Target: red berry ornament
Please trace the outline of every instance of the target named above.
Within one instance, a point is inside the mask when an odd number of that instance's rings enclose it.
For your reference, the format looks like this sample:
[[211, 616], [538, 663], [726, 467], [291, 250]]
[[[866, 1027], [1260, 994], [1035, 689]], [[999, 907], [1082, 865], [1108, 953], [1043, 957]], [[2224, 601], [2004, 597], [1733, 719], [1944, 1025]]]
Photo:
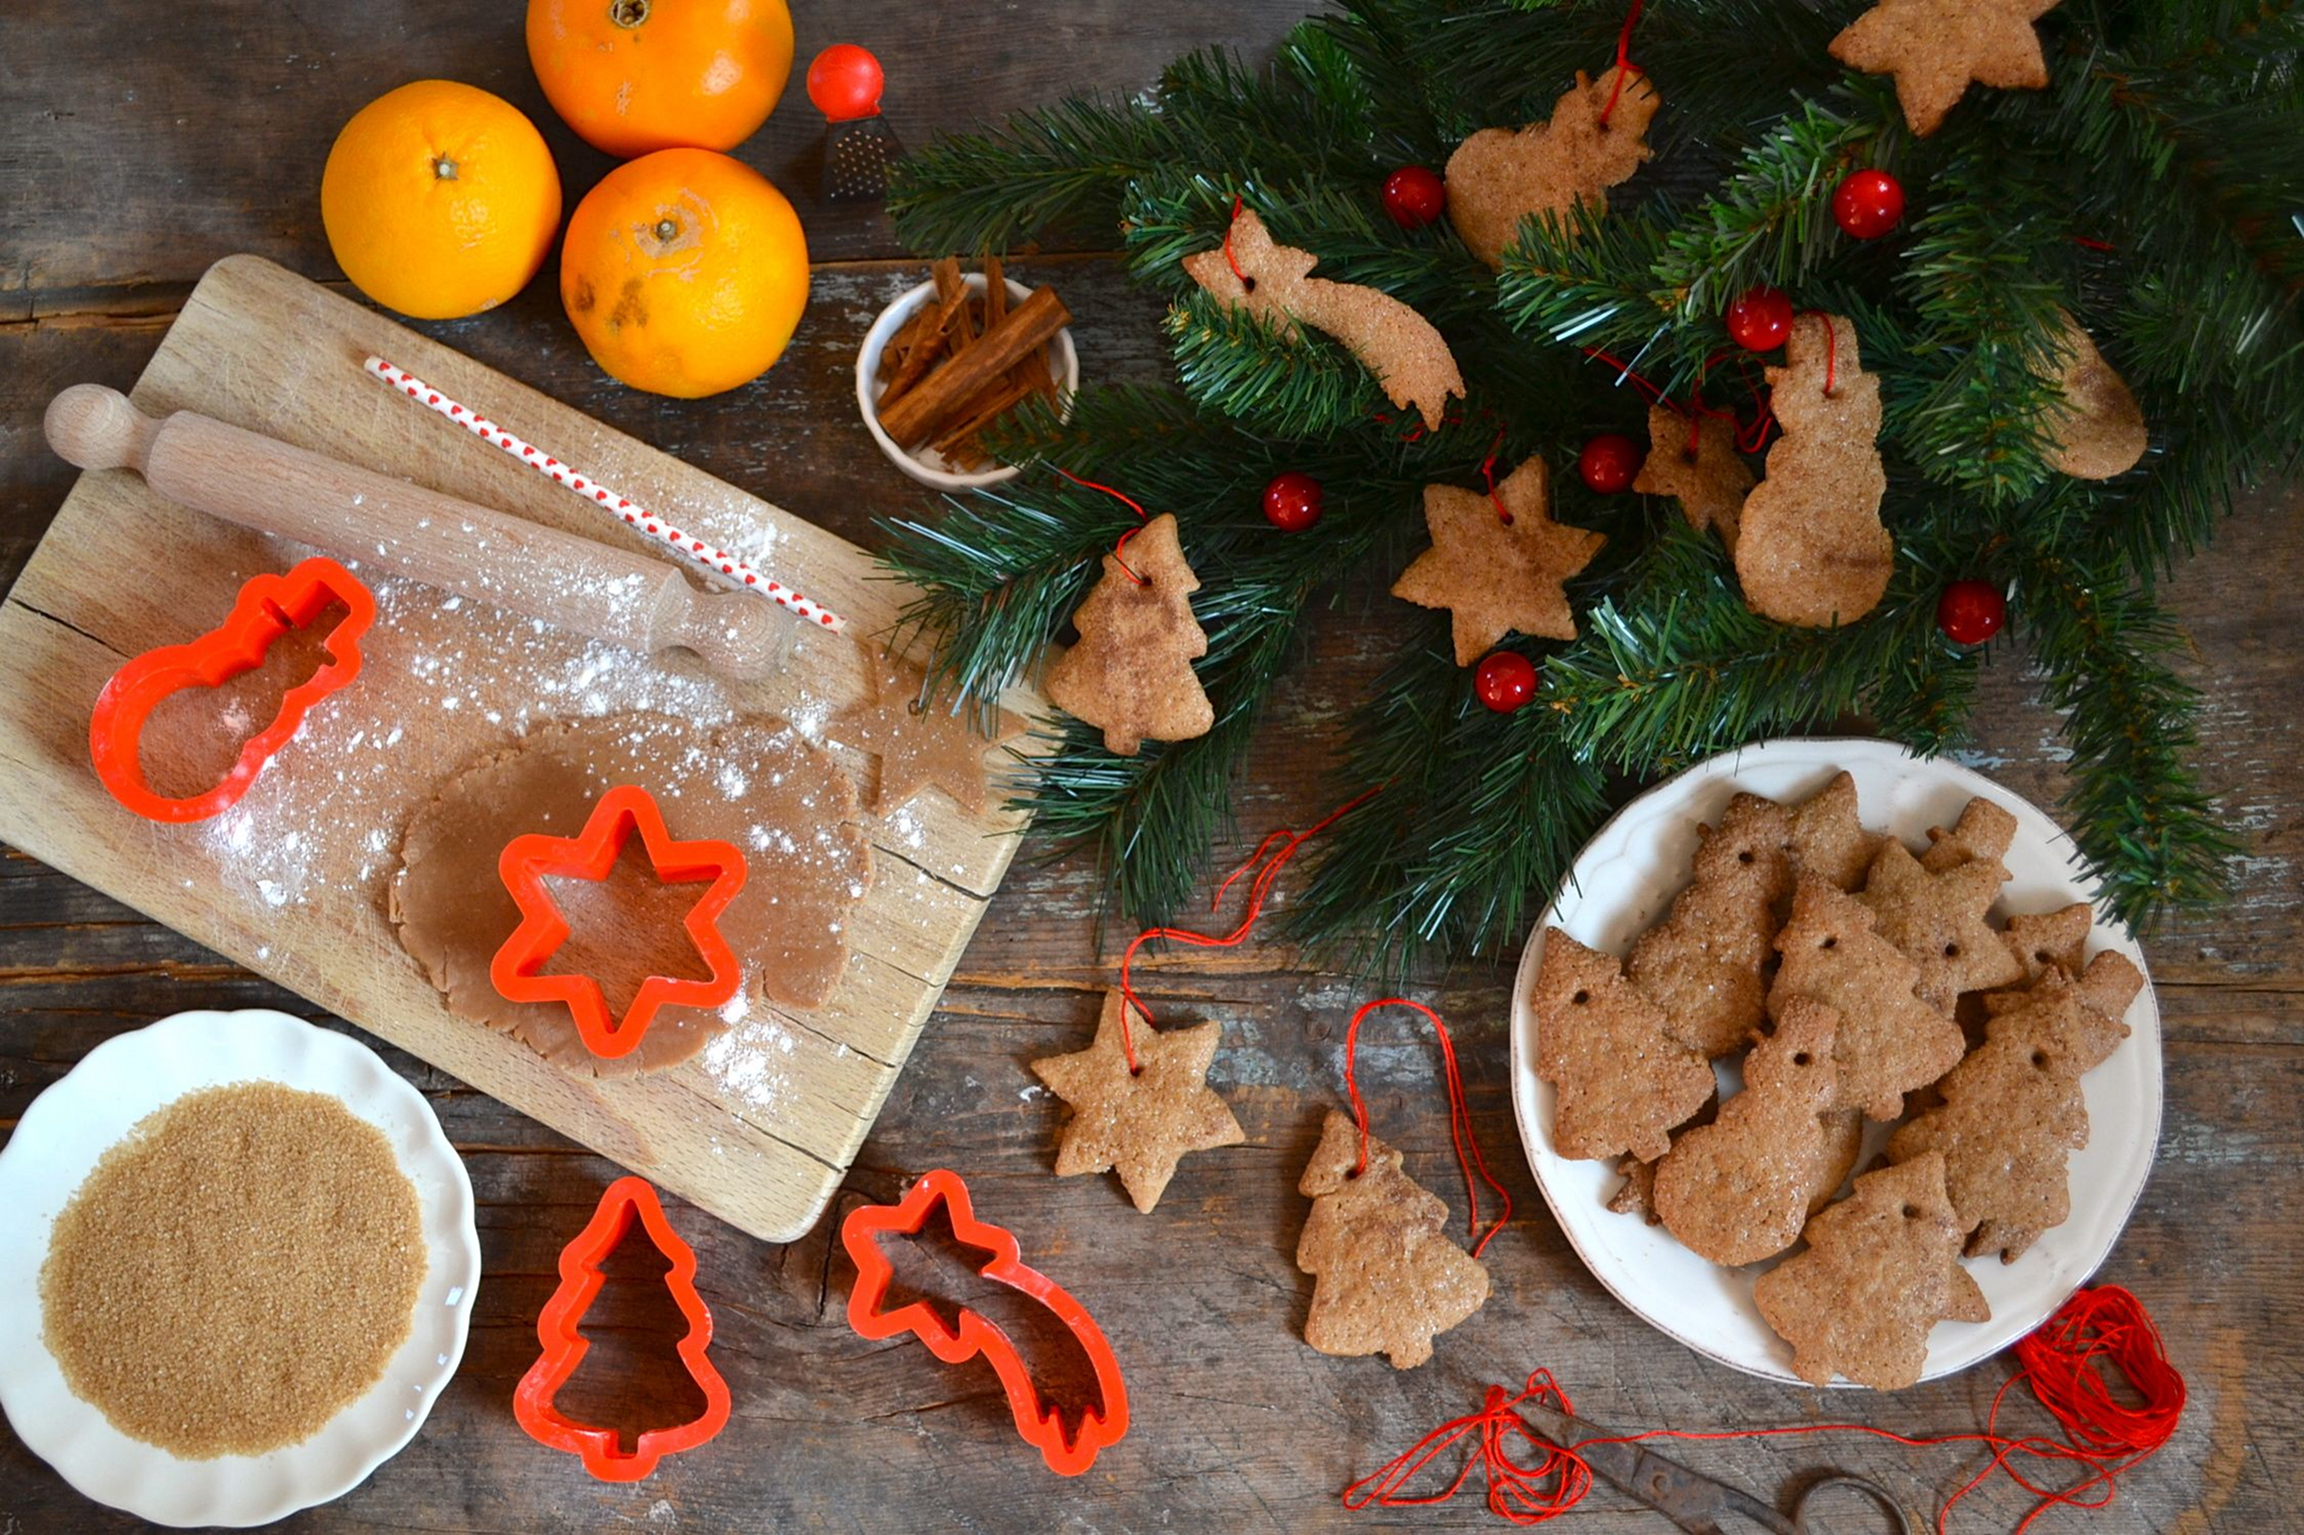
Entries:
[[1955, 643], [1962, 645], [1982, 644], [2004, 626], [2006, 612], [2005, 600], [1999, 588], [1980, 580], [1961, 580], [1947, 586], [1940, 597], [1936, 615], [1940, 630]]
[[817, 55], [807, 71], [806, 88], [810, 100], [829, 121], [836, 123], [876, 116], [884, 86], [883, 68], [869, 51], [857, 45], [842, 43], [828, 46]]
[[1445, 210], [1446, 192], [1442, 178], [1424, 166], [1411, 165], [1395, 170], [1383, 183], [1381, 195], [1386, 212], [1403, 229], [1420, 229], [1436, 221]]
[[1495, 651], [1484, 658], [1476, 669], [1474, 683], [1476, 695], [1487, 708], [1497, 713], [1512, 713], [1527, 705], [1535, 695], [1537, 678], [1534, 664], [1526, 657], [1515, 652]]
[[1579, 476], [1592, 491], [1602, 494], [1617, 494], [1629, 488], [1639, 469], [1642, 459], [1640, 449], [1631, 439], [1621, 434], [1610, 433], [1594, 437], [1582, 449], [1578, 462]]
[[1320, 482], [1302, 471], [1286, 471], [1274, 477], [1263, 490], [1262, 505], [1265, 518], [1276, 529], [1291, 534], [1307, 530], [1319, 521], [1323, 512], [1323, 490]]
[[1725, 325], [1731, 339], [1751, 352], [1767, 352], [1782, 346], [1788, 337], [1793, 317], [1793, 307], [1787, 294], [1763, 284], [1752, 288], [1731, 302], [1725, 313]]
[[1905, 205], [1903, 189], [1895, 178], [1876, 168], [1852, 172], [1837, 186], [1832, 199], [1832, 214], [1837, 225], [1852, 238], [1868, 240], [1884, 235], [1900, 221]]

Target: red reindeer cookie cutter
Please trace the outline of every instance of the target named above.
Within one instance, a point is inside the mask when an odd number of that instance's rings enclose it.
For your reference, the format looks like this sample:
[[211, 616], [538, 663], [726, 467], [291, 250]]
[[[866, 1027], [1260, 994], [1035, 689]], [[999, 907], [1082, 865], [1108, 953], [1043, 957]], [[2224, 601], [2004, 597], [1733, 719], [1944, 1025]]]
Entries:
[[[847, 1306], [850, 1325], [860, 1336], [877, 1341], [909, 1330], [946, 1364], [958, 1364], [981, 1352], [997, 1373], [1008, 1396], [1014, 1421], [1024, 1440], [1040, 1450], [1051, 1471], [1072, 1477], [1088, 1471], [1100, 1450], [1119, 1442], [1128, 1428], [1127, 1392], [1118, 1362], [1106, 1338], [1080, 1302], [1046, 1276], [1022, 1262], [1016, 1237], [1006, 1229], [975, 1218], [965, 1182], [953, 1171], [938, 1169], [923, 1174], [898, 1204], [858, 1207], [844, 1219], [840, 1239], [859, 1272]], [[893, 1276], [892, 1264], [876, 1238], [882, 1232], [919, 1233], [938, 1203], [945, 1205], [957, 1241], [990, 1254], [978, 1273], [1036, 1299], [1066, 1325], [1093, 1365], [1102, 1407], [1084, 1413], [1077, 1438], [1067, 1442], [1060, 1413], [1043, 1405], [1032, 1376], [1014, 1343], [998, 1325], [972, 1309], [961, 1308], [954, 1330], [924, 1301], [882, 1311]]]
[[[732, 1410], [729, 1389], [706, 1355], [714, 1324], [694, 1284], [697, 1264], [694, 1252], [670, 1227], [653, 1187], [638, 1176], [624, 1176], [606, 1188], [591, 1222], [565, 1247], [559, 1262], [560, 1286], [540, 1313], [536, 1327], [543, 1352], [519, 1382], [514, 1395], [514, 1414], [524, 1430], [545, 1446], [579, 1455], [587, 1472], [603, 1481], [635, 1481], [650, 1475], [662, 1456], [692, 1449], [712, 1439], [724, 1426]], [[589, 1350], [578, 1324], [604, 1284], [601, 1265], [624, 1236], [637, 1213], [651, 1240], [671, 1264], [665, 1282], [690, 1328], [675, 1348], [706, 1402], [702, 1415], [686, 1424], [640, 1432], [631, 1452], [622, 1451], [616, 1430], [575, 1423], [557, 1410], [553, 1400]]]
[[[651, 796], [636, 785], [610, 788], [596, 804], [582, 832], [572, 839], [532, 833], [513, 839], [499, 857], [499, 873], [523, 918], [493, 957], [489, 975], [499, 994], [514, 1002], [562, 1002], [569, 1008], [583, 1043], [599, 1058], [617, 1058], [635, 1050], [658, 1011], [665, 1006], [716, 1007], [734, 997], [743, 973], [716, 923], [746, 882], [746, 863], [735, 845], [719, 840], [673, 841]], [[659, 878], [668, 883], [713, 881], [683, 922], [711, 973], [705, 981], [652, 975], [645, 979], [620, 1023], [612, 1017], [601, 984], [592, 975], [537, 973], [572, 931], [542, 883], [548, 875], [604, 880], [635, 829]]]
[[[150, 650], [128, 661], [111, 677], [97, 699], [90, 725], [90, 754], [99, 779], [121, 805], [149, 819], [172, 824], [203, 820], [224, 812], [243, 797], [268, 762], [295, 733], [314, 704], [352, 682], [362, 667], [358, 639], [373, 623], [376, 602], [368, 589], [333, 559], [314, 556], [283, 574], [261, 573], [243, 585], [228, 616], [217, 628], [191, 641]], [[151, 713], [167, 696], [191, 687], [214, 687], [260, 666], [272, 645], [292, 629], [307, 627], [334, 603], [344, 606], [347, 615], [327, 634], [328, 662], [284, 695], [273, 721], [247, 742], [221, 781], [201, 795], [179, 798], [163, 796], [148, 786], [141, 762], [142, 732]]]

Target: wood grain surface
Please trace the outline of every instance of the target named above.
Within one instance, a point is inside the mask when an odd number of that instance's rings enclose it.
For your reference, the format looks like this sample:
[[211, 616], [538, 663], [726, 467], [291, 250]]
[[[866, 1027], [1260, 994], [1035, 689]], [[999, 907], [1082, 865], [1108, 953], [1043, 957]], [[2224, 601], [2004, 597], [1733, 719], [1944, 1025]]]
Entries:
[[[1226, 1026], [1212, 1081], [1236, 1107], [1250, 1144], [1188, 1159], [1153, 1218], [1136, 1216], [1113, 1181], [1049, 1175], [1058, 1112], [1023, 1062], [1086, 1042], [1113, 956], [1097, 952], [1090, 867], [1021, 859], [999, 892], [833, 1209], [885, 1199], [930, 1165], [963, 1170], [984, 1213], [1095, 1311], [1129, 1371], [1135, 1429], [1076, 1483], [1050, 1478], [1018, 1443], [989, 1369], [941, 1367], [916, 1345], [864, 1345], [844, 1325], [850, 1271], [828, 1220], [796, 1244], [764, 1245], [676, 1200], [671, 1217], [697, 1248], [736, 1414], [720, 1439], [633, 1487], [600, 1486], [520, 1434], [508, 1405], [561, 1249], [616, 1169], [460, 1080], [383, 1047], [437, 1108], [479, 1191], [486, 1275], [465, 1367], [414, 1444], [342, 1501], [293, 1520], [298, 1529], [552, 1530], [1501, 1529], [1469, 1493], [1449, 1509], [1349, 1516], [1338, 1490], [1497, 1384], [1548, 1365], [1597, 1423], [1706, 1429], [1852, 1418], [1916, 1435], [1974, 1429], [2009, 1372], [2005, 1359], [1894, 1397], [1778, 1387], [1713, 1366], [1633, 1320], [1598, 1287], [1551, 1224], [1517, 1153], [1506, 1091], [1506, 969], [1469, 965], [1425, 993], [1459, 1030], [1479, 1135], [1519, 1209], [1487, 1255], [1497, 1294], [1417, 1372], [1313, 1355], [1299, 1340], [1311, 1283], [1291, 1262], [1306, 1210], [1293, 1185], [1339, 1083], [1338, 1043], [1361, 988], [1270, 943], [1167, 955], [1148, 968], [1157, 1002]], [[39, 408], [67, 382], [132, 383], [207, 264], [243, 248], [332, 281], [314, 193], [329, 137], [356, 106], [403, 79], [446, 74], [500, 90], [539, 118], [574, 195], [605, 167], [549, 119], [524, 63], [517, 16], [385, 0], [344, 7], [29, 0], [0, 23], [0, 573], [13, 580], [73, 478], [38, 442]], [[2171, 586], [2209, 707], [2200, 762], [2247, 837], [2230, 905], [2147, 938], [2166, 1029], [2168, 1096], [2154, 1178], [2102, 1277], [2134, 1288], [2160, 1320], [2192, 1395], [2180, 1432], [2101, 1515], [2052, 1512], [2036, 1531], [2249, 1532], [2288, 1528], [2304, 1466], [2304, 1249], [2297, 1208], [2304, 1128], [2304, 662], [2297, 642], [2304, 522], [2286, 490], [2261, 494]], [[655, 401], [606, 382], [570, 337], [547, 275], [504, 311], [426, 332], [603, 421], [851, 540], [927, 500], [877, 455], [854, 411], [848, 368], [870, 315], [922, 275], [875, 212], [817, 204], [809, 168], [817, 126], [797, 91], [746, 156], [794, 193], [820, 261], [810, 309], [787, 359], [759, 383], [707, 402]], [[890, 116], [908, 139], [1087, 86], [1133, 94], [1180, 48], [1217, 41], [1268, 49], [1297, 0], [1092, 0], [993, 7], [850, 0], [798, 7], [802, 57], [837, 37], [866, 42], [888, 63]], [[178, 1008], [310, 1005], [26, 856], [0, 858], [0, 1127], [98, 1041]], [[1327, 808], [1338, 717], [1420, 621], [1368, 582], [1317, 628], [1234, 794], [1242, 842]], [[1977, 1469], [1973, 1453], [1806, 1439], [1684, 1448], [1680, 1459], [1764, 1494], [1832, 1463], [1864, 1469], [1926, 1512]], [[1156, 310], [1087, 253], [1028, 264], [1075, 311], [1084, 378], [1157, 376]], [[2061, 746], [2019, 649], [1995, 659], [1966, 761], [2045, 806], [2059, 795]], [[1461, 1215], [1432, 1050], [1384, 1035], [1361, 1058], [1376, 1125]], [[675, 1323], [642, 1282], [608, 1287], [591, 1400], [676, 1420], [688, 1409], [661, 1366]], [[0, 1532], [132, 1528], [75, 1495], [9, 1435], [0, 1435]], [[919, 1289], [1003, 1313], [925, 1242], [903, 1272]], [[1637, 1535], [1663, 1523], [1602, 1486], [1572, 1527]], [[2003, 1481], [1971, 1496], [1954, 1528], [2009, 1530], [2029, 1503]], [[1826, 1530], [1870, 1531], [1860, 1510], [1824, 1504]], [[2048, 1420], [2013, 1398], [2002, 1423], [2039, 1431]], [[1027, 1350], [1064, 1376], [1053, 1340], [1027, 1332]]]

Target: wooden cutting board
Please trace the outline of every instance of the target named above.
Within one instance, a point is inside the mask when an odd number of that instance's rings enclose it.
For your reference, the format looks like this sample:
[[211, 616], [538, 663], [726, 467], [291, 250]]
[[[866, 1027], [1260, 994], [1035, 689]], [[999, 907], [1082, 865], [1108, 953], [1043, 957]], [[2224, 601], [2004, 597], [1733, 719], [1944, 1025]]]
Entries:
[[[809, 735], [864, 695], [862, 652], [847, 637], [801, 630], [787, 670], [769, 682], [734, 685], [680, 658], [647, 660], [371, 571], [381, 610], [357, 684], [322, 704], [235, 810], [203, 824], [149, 823], [112, 802], [91, 771], [86, 733], [93, 699], [125, 657], [201, 633], [226, 614], [242, 581], [309, 552], [165, 502], [128, 471], [84, 473], [0, 610], [0, 838], [301, 994], [763, 1239], [792, 1240], [810, 1228], [840, 1182], [1013, 855], [1023, 826], [1003, 811], [972, 820], [938, 792], [872, 824], [875, 880], [849, 916], [850, 969], [827, 1004], [809, 1013], [752, 1006], [697, 1060], [647, 1077], [603, 1081], [554, 1067], [511, 1038], [454, 1015], [394, 938], [385, 903], [407, 821], [458, 768], [549, 721], [645, 708], [708, 724], [738, 715], [787, 717]], [[131, 395], [148, 415], [186, 408], [519, 516], [644, 550], [652, 547], [569, 492], [366, 377], [361, 361], [377, 353], [845, 615], [859, 639], [889, 631], [909, 594], [849, 544], [270, 263], [235, 255], [206, 273]], [[860, 782], [871, 760], [831, 747]]]

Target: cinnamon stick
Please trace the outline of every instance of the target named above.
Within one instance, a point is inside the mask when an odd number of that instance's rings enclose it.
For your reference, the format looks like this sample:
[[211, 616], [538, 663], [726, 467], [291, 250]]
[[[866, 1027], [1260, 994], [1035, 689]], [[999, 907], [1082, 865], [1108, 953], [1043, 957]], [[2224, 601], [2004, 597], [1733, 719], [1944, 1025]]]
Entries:
[[963, 351], [956, 346], [951, 358], [879, 415], [882, 428], [903, 448], [911, 448], [936, 435], [991, 384], [1070, 322], [1070, 313], [1050, 288], [1040, 287]]

